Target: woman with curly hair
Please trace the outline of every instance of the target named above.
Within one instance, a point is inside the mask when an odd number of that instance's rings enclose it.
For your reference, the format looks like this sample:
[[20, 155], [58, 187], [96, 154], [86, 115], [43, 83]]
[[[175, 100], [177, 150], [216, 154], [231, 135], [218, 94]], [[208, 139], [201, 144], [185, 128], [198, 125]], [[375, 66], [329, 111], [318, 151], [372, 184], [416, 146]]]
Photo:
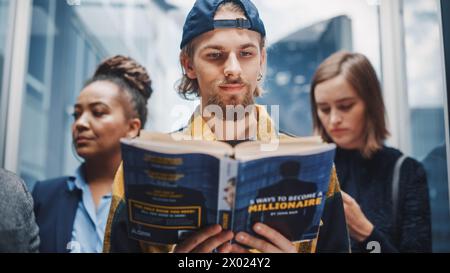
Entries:
[[146, 69], [131, 58], [120, 56], [116, 56], [101, 63], [92, 78], [85, 85], [74, 106], [72, 130], [73, 144], [77, 153], [84, 161], [77, 170], [74, 176], [62, 177], [46, 181], [37, 182], [33, 191], [33, 195], [35, 204], [34, 209], [40, 232], [41, 243], [40, 252], [101, 252], [103, 247], [103, 241], [108, 214], [111, 202], [111, 195], [113, 180], [121, 161], [120, 138], [133, 138], [139, 135], [140, 129], [145, 126], [147, 115], [147, 101], [152, 94], [151, 81]]

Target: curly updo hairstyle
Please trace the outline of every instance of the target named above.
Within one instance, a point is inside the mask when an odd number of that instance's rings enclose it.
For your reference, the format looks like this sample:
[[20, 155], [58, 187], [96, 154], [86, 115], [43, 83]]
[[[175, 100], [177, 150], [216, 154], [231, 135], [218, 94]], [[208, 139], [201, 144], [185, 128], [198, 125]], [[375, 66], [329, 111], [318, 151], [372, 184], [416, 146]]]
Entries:
[[117, 85], [122, 91], [127, 93], [132, 107], [131, 113], [126, 113], [129, 118], [139, 118], [141, 122], [141, 128], [144, 128], [147, 118], [147, 102], [153, 92], [151, 85], [151, 80], [146, 69], [141, 65], [131, 58], [119, 55], [107, 59], [100, 64], [95, 72], [93, 77], [85, 84], [85, 87], [94, 82], [101, 81], [108, 81]]

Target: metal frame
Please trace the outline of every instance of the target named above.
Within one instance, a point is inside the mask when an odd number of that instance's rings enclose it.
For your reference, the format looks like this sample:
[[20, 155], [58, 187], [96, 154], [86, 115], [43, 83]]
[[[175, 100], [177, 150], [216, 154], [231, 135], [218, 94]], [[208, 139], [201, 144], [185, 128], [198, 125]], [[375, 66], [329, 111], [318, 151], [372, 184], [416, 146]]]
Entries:
[[404, 36], [403, 13], [403, 0], [380, 0], [380, 22], [381, 42], [382, 78], [383, 94], [387, 112], [391, 137], [388, 141], [390, 145], [396, 147], [401, 150], [406, 154], [411, 154], [410, 115], [408, 101], [404, 99], [408, 97], [406, 69], [406, 58]]
[[[0, 87], [0, 145], [0, 167], [4, 168], [5, 157], [4, 159], [5, 153], [6, 138], [7, 124], [8, 104], [9, 98], [9, 92], [10, 68], [11, 61], [10, 59], [13, 46], [12, 40], [14, 28], [10, 28], [7, 32], [5, 43], [5, 53], [4, 66], [2, 78], [3, 79], [2, 84]], [[8, 26], [12, 26], [14, 22], [14, 18], [13, 13], [16, 7], [15, 8], [16, 1], [9, 1], [8, 20]]]
[[17, 172], [20, 127], [22, 108], [22, 100], [24, 92], [27, 69], [29, 38], [29, 34], [31, 27], [31, 22], [32, 0], [18, 0], [11, 1], [10, 28], [5, 63], [5, 70], [8, 75], [4, 79], [4, 83], [2, 87], [4, 95], [7, 99], [2, 100], [2, 108], [6, 115], [2, 115], [4, 120], [0, 121], [1, 128], [4, 132], [2, 140], [0, 153], [2, 161], [1, 166], [13, 172]]
[[450, 37], [450, 1], [446, 0], [440, 0], [440, 23], [442, 39], [443, 43], [442, 50], [442, 56], [444, 56], [444, 63], [442, 68], [444, 72], [444, 87], [446, 91], [444, 94], [444, 98], [447, 103], [444, 103], [444, 109], [446, 139], [446, 145], [447, 167], [448, 182], [449, 194], [449, 207], [450, 205], [450, 141], [450, 127], [449, 123], [450, 115], [449, 117], [450, 101]]

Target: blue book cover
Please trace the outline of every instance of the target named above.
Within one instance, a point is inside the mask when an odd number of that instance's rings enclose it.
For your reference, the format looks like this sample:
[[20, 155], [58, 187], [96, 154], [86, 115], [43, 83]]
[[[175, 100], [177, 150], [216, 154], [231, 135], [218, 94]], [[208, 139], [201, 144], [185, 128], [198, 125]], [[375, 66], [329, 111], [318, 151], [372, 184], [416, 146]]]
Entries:
[[278, 143], [276, 149], [268, 151], [260, 148], [261, 142], [247, 142], [233, 147], [225, 143], [200, 141], [175, 140], [161, 134], [153, 133], [137, 139], [122, 141], [122, 153], [124, 168], [125, 196], [128, 216], [128, 233], [131, 238], [156, 244], [176, 244], [200, 228], [208, 225], [219, 224], [225, 229], [230, 229], [235, 232], [244, 231], [257, 236], [251, 229], [256, 222], [265, 223], [278, 231], [293, 242], [315, 239], [319, 230], [332, 168], [335, 149], [334, 144], [325, 144], [309, 139], [294, 139]]

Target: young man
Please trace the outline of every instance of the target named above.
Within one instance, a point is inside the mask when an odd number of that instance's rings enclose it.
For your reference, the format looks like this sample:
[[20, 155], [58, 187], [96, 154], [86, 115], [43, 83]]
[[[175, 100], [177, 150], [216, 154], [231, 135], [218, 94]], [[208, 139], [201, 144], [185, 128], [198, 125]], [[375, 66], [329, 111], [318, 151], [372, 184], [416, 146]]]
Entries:
[[[184, 72], [178, 91], [184, 96], [195, 95], [201, 98], [201, 104], [192, 116], [189, 125], [181, 131], [182, 135], [195, 139], [202, 139], [212, 141], [225, 141], [233, 145], [243, 141], [259, 140], [268, 141], [289, 137], [275, 131], [272, 121], [265, 109], [254, 104], [254, 98], [262, 94], [260, 84], [266, 62], [265, 29], [255, 6], [248, 0], [235, 1], [205, 0], [197, 0], [187, 18], [183, 30], [180, 59]], [[215, 248], [220, 252], [246, 252], [247, 248], [260, 252], [349, 252], [349, 241], [339, 186], [334, 169], [331, 179], [319, 235], [316, 239], [294, 245], [275, 230], [258, 222], [253, 228], [262, 239], [243, 233], [234, 234], [230, 231], [222, 230], [219, 225], [209, 226], [195, 233], [180, 244], [169, 248], [148, 245], [128, 238], [126, 223], [127, 216], [124, 202], [123, 169], [119, 168], [113, 191], [113, 200], [105, 238], [105, 252], [162, 252], [166, 251], [183, 252], [212, 252]], [[239, 117], [226, 117], [226, 113], [231, 107], [251, 109]], [[228, 243], [234, 237], [240, 245]], [[233, 126], [243, 121], [245, 126]]]

